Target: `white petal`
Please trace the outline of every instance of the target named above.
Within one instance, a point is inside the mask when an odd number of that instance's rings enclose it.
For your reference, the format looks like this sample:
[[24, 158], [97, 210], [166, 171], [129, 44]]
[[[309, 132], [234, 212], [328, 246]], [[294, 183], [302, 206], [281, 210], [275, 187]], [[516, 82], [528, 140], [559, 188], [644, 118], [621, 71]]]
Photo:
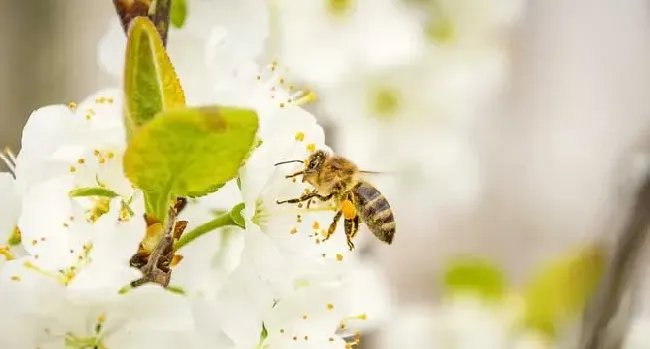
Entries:
[[124, 68], [126, 41], [126, 36], [118, 18], [116, 18], [111, 20], [107, 27], [108, 29], [106, 33], [100, 40], [98, 47], [98, 58], [100, 67], [113, 76], [121, 79]]
[[236, 343], [238, 347], [251, 348], [257, 344], [261, 331], [263, 313], [273, 305], [273, 296], [265, 283], [258, 275], [253, 266], [243, 263], [232, 273], [228, 281], [219, 292], [218, 314], [217, 319], [221, 322], [224, 333]]
[[89, 236], [86, 232], [75, 229], [70, 217], [80, 221], [83, 217], [75, 217], [75, 203], [67, 194], [71, 186], [71, 178], [59, 177], [34, 185], [25, 195], [18, 224], [22, 234], [22, 243], [26, 250], [37, 259], [37, 264], [49, 270], [65, 269], [76, 261], [78, 255], [83, 252], [82, 245], [88, 241]]
[[17, 222], [20, 208], [19, 198], [16, 191], [14, 180], [11, 174], [7, 173], [0, 173], [0, 195], [4, 198], [0, 203], [0, 243], [6, 242], [13, 232]]

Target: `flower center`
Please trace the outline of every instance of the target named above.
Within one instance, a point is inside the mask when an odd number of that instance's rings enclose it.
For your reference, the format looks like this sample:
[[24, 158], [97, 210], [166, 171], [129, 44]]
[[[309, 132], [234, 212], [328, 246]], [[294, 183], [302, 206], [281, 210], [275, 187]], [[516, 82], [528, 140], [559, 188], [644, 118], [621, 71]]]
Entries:
[[265, 231], [269, 216], [270, 216], [269, 211], [265, 206], [262, 199], [258, 199], [255, 204], [255, 211], [253, 216], [251, 220], [255, 224], [259, 226], [262, 231]]
[[399, 93], [396, 89], [388, 87], [381, 87], [373, 90], [370, 94], [370, 109], [373, 115], [374, 115], [381, 120], [390, 120], [395, 119], [401, 106], [401, 97]]
[[352, 10], [355, 0], [325, 0], [326, 4], [326, 9], [332, 16], [337, 17], [341, 17], [346, 15]]
[[93, 335], [88, 337], [78, 336], [72, 333], [66, 333], [65, 338], [65, 342], [66, 348], [71, 349], [107, 349], [107, 347], [102, 341], [101, 337], [101, 333], [103, 328], [103, 324], [105, 320], [105, 316], [102, 314], [98, 316]]
[[296, 89], [295, 85], [287, 83], [286, 79], [279, 72], [279, 66], [277, 62], [273, 62], [266, 69], [261, 71], [256, 77], [258, 84], [262, 89], [278, 107], [283, 108], [289, 105], [300, 106], [311, 102], [316, 99], [316, 95], [312, 92], [304, 90]]

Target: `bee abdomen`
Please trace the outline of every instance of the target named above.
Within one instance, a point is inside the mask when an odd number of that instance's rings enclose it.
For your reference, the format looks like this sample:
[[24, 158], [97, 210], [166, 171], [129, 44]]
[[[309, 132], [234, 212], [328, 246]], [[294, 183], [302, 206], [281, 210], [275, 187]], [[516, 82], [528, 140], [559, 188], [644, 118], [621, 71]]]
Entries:
[[394, 216], [388, 200], [375, 188], [369, 184], [362, 182], [356, 186], [354, 190], [357, 197], [357, 205], [361, 218], [375, 236], [382, 241], [391, 244], [394, 236], [396, 226]]

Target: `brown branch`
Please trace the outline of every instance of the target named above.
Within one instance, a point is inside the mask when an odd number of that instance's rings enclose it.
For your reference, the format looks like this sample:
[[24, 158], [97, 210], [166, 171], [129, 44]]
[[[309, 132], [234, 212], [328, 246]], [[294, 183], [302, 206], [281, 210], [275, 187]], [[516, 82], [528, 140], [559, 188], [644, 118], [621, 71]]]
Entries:
[[131, 265], [140, 269], [143, 275], [140, 279], [136, 280], [131, 283], [131, 287], [136, 287], [144, 284], [150, 282], [156, 283], [164, 287], [168, 286], [171, 276], [171, 265], [174, 258], [174, 244], [182, 234], [188, 222], [183, 221], [177, 221], [177, 217], [186, 205], [188, 200], [182, 198], [178, 198], [174, 206], [169, 209], [163, 236], [151, 253], [147, 256], [137, 253], [131, 258]]
[[619, 313], [635, 267], [645, 245], [648, 229], [650, 225], [650, 177], [647, 177], [636, 197], [634, 206], [627, 223], [618, 237], [618, 241], [609, 264], [602, 279], [583, 316], [583, 328], [581, 336], [581, 349], [604, 349], [612, 345], [617, 348], [622, 342], [622, 334], [614, 334], [609, 331]]
[[133, 19], [137, 17], [148, 17], [154, 24], [162, 40], [164, 46], [166, 46], [170, 19], [171, 0], [113, 0], [113, 3], [120, 20], [124, 32], [127, 36], [130, 25]]

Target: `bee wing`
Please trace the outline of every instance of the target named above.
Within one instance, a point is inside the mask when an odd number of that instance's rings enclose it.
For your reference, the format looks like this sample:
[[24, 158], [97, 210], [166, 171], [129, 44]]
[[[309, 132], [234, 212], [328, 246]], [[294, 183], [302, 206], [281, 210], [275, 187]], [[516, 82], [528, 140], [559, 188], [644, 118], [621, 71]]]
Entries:
[[374, 175], [377, 174], [388, 174], [386, 175], [395, 174], [391, 172], [377, 171], [360, 170], [359, 172], [365, 175], [368, 174]]

